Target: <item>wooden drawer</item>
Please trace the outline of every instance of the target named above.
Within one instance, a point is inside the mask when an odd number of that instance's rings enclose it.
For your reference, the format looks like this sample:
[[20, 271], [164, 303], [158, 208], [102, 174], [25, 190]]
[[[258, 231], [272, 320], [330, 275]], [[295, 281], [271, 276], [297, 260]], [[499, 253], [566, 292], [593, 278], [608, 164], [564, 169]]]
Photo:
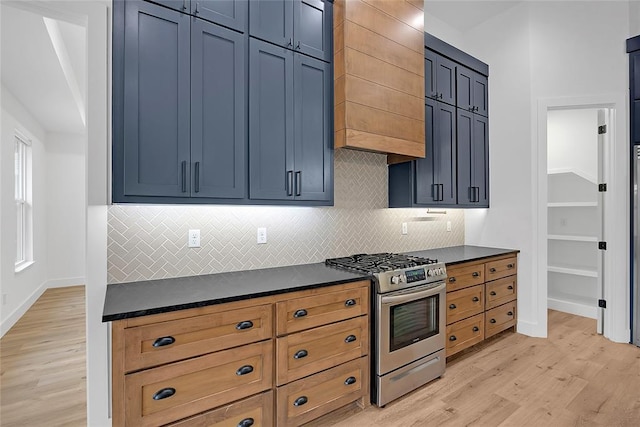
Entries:
[[370, 285], [370, 281], [364, 281], [362, 287], [333, 292], [322, 289], [315, 291], [310, 295], [276, 303], [277, 335], [279, 336], [363, 315], [368, 313], [368, 298]]
[[368, 355], [364, 357], [302, 379], [277, 388], [277, 426], [298, 426], [343, 406], [360, 398], [368, 393], [369, 367]]
[[181, 360], [270, 338], [272, 334], [272, 304], [263, 305], [185, 318], [129, 328], [124, 329], [125, 339], [125, 372], [129, 372]]
[[238, 427], [272, 427], [274, 424], [273, 412], [274, 408], [273, 395], [272, 390], [259, 395], [248, 398], [193, 417], [170, 424], [171, 427]]
[[485, 339], [496, 334], [515, 325], [517, 317], [516, 311], [517, 301], [513, 301], [485, 312]]
[[368, 317], [364, 316], [289, 335], [282, 338], [277, 338], [277, 364], [276, 371], [277, 385], [281, 385], [360, 357], [368, 353]]
[[510, 276], [490, 282], [486, 283], [485, 303], [485, 307], [487, 310], [517, 299], [517, 276]]
[[450, 325], [446, 329], [447, 338], [446, 347], [446, 357], [450, 356], [460, 351], [483, 341], [484, 337], [484, 314], [480, 314]]
[[478, 314], [484, 312], [484, 285], [479, 285], [453, 292], [448, 292], [446, 296], [447, 314], [447, 325]]
[[125, 389], [126, 397], [125, 410], [126, 424], [133, 426], [156, 426], [191, 416], [263, 391], [272, 387], [273, 373], [273, 344], [270, 340], [259, 343], [251, 344], [131, 374], [125, 376]]
[[451, 267], [447, 267], [447, 290], [448, 292], [457, 290], [480, 284], [484, 282], [484, 264], [476, 264], [472, 265], [466, 264], [461, 264], [459, 265], [455, 265]]
[[509, 276], [517, 274], [517, 258], [515, 257], [494, 261], [488, 262], [485, 265], [485, 277], [486, 281], [490, 281]]

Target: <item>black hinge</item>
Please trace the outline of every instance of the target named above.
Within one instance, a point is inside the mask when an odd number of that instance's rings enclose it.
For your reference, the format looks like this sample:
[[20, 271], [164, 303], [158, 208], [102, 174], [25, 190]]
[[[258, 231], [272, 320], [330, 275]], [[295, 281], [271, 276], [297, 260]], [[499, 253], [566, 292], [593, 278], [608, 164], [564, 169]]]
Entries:
[[606, 308], [606, 300], [602, 299], [599, 299], [598, 302], [598, 307], [602, 308]]
[[603, 250], [607, 250], [607, 243], [605, 241], [601, 241], [599, 242], [598, 243], [598, 249]]
[[602, 126], [598, 126], [598, 134], [605, 134], [607, 131], [607, 125], [600, 125]]
[[601, 184], [599, 184], [598, 187], [598, 191], [601, 192], [606, 192], [607, 190], [607, 184], [605, 183]]

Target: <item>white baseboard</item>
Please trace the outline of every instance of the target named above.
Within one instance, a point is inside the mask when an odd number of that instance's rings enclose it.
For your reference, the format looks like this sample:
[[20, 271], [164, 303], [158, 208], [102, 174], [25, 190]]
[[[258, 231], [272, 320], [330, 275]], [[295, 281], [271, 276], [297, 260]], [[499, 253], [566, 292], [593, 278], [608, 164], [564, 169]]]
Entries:
[[588, 318], [597, 319], [597, 307], [592, 307], [582, 304], [571, 302], [564, 300], [556, 299], [548, 297], [548, 308], [554, 310], [560, 311]]
[[3, 321], [0, 324], [0, 337], [4, 336], [5, 333], [10, 330], [47, 289], [52, 288], [57, 288], [81, 285], [84, 285], [86, 281], [84, 277], [79, 277], [75, 278], [69, 278], [50, 280], [43, 283], [19, 306]]
[[540, 324], [526, 321], [522, 320], [518, 320], [516, 327], [517, 332], [521, 334], [533, 337], [545, 338], [547, 337], [547, 333], [546, 329], [542, 330]]

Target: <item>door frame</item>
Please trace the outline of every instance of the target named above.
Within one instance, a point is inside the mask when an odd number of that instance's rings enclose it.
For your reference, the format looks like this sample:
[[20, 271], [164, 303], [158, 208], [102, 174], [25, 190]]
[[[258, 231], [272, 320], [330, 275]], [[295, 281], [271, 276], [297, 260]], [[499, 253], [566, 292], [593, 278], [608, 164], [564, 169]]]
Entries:
[[604, 336], [615, 342], [629, 342], [630, 337], [629, 260], [629, 211], [628, 207], [630, 143], [626, 125], [629, 117], [627, 97], [624, 93], [592, 96], [553, 98], [539, 98], [537, 106], [537, 155], [533, 156], [533, 190], [534, 222], [532, 238], [535, 250], [534, 262], [537, 279], [537, 302], [539, 323], [546, 324], [548, 288], [547, 273], [547, 229], [548, 221], [547, 202], [548, 198], [547, 177], [547, 114], [549, 110], [574, 109], [595, 109], [606, 108], [611, 110], [609, 143], [604, 153], [605, 178], [608, 185], [607, 191], [604, 195], [604, 216], [607, 220], [604, 225], [604, 231], [607, 241], [607, 250], [604, 262], [604, 297], [607, 303], [607, 308], [604, 312]]

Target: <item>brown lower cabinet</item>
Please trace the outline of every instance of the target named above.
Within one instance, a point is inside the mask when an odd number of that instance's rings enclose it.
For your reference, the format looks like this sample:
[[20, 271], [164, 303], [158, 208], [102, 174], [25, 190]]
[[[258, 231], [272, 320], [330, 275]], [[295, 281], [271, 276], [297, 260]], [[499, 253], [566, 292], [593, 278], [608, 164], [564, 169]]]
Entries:
[[447, 328], [446, 357], [451, 356], [517, 324], [517, 258], [515, 254], [504, 255], [466, 263], [447, 266]]
[[361, 406], [369, 404], [369, 280], [302, 291], [116, 321], [112, 323], [112, 422], [114, 426], [160, 426], [165, 425], [188, 426], [296, 426], [323, 415], [349, 403], [356, 402]]

